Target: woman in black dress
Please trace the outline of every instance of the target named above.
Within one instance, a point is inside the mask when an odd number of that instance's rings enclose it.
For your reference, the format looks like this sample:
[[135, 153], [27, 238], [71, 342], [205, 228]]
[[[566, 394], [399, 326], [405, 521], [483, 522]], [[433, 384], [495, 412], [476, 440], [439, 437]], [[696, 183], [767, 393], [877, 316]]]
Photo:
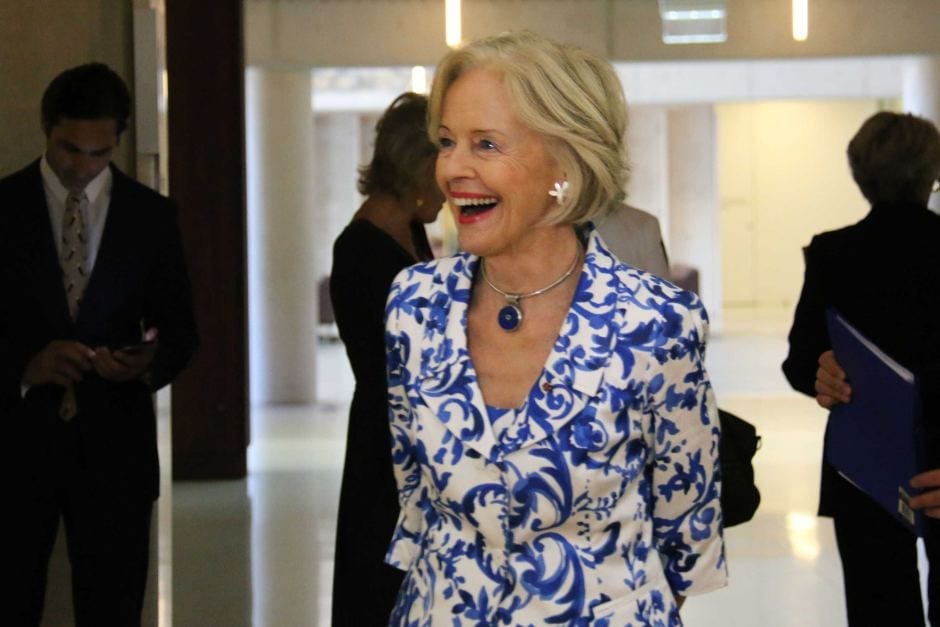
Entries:
[[351, 408], [339, 508], [333, 586], [332, 623], [334, 627], [386, 625], [404, 573], [384, 563], [384, 557], [397, 521], [399, 508], [392, 468], [385, 368], [384, 309], [391, 281], [402, 268], [433, 256], [423, 226], [435, 220], [444, 200], [434, 180], [435, 147], [429, 140], [426, 128], [427, 97], [405, 92], [390, 105], [377, 124], [374, 153], [371, 163], [360, 171], [358, 189], [366, 198], [336, 242], [330, 281], [330, 293], [338, 328], [357, 382]]

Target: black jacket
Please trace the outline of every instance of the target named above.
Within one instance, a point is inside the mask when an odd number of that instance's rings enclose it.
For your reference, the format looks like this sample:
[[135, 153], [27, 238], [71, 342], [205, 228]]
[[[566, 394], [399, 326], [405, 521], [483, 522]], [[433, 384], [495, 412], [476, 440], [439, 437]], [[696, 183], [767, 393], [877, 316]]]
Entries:
[[[928, 434], [928, 463], [933, 467], [940, 467], [937, 433], [940, 419], [936, 397], [940, 370], [940, 218], [922, 205], [875, 205], [865, 218], [853, 225], [815, 236], [804, 251], [806, 266], [803, 288], [789, 335], [789, 353], [783, 364], [783, 372], [794, 389], [815, 397], [814, 383], [820, 354], [831, 348], [826, 327], [825, 310], [833, 306], [861, 332], [897, 361], [920, 377], [925, 401], [925, 424]], [[824, 461], [819, 513], [829, 516], [838, 505], [844, 482]]]
[[41, 483], [49, 464], [47, 458], [64, 388], [53, 384], [31, 387], [22, 399], [20, 387], [27, 361], [53, 339], [75, 339], [90, 347], [122, 345], [139, 339], [142, 328], [158, 327], [159, 345], [146, 383], [139, 381], [119, 383], [104, 380], [91, 372], [76, 387], [79, 414], [74, 418], [84, 464], [102, 489], [154, 499], [159, 494], [155, 415], [152, 392], [168, 383], [187, 363], [198, 345], [190, 286], [177, 225], [175, 204], [112, 167], [113, 184], [109, 209], [96, 260], [76, 322], [69, 317], [38, 161], [0, 181], [0, 320], [0, 415], [7, 459], [16, 461], [18, 484]]

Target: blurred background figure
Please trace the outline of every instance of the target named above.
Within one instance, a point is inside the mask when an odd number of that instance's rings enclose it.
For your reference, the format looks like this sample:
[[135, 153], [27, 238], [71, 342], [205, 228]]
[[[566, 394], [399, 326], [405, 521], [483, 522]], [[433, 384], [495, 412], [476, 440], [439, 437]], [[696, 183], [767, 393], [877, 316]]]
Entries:
[[626, 204], [622, 204], [598, 219], [596, 223], [597, 230], [609, 250], [620, 260], [627, 264], [646, 271], [663, 278], [670, 279], [669, 263], [658, 219], [650, 213]]
[[345, 347], [356, 381], [350, 413], [338, 517], [332, 612], [334, 627], [366, 627], [372, 625], [386, 625], [402, 579], [402, 573], [383, 562], [398, 514], [397, 490], [392, 472], [385, 364], [384, 311], [390, 283], [403, 267], [433, 258], [424, 227], [435, 220], [444, 200], [434, 180], [435, 146], [430, 142], [426, 129], [427, 97], [407, 92], [396, 98], [377, 123], [372, 162], [361, 170], [357, 189], [367, 197], [336, 241], [329, 289], [339, 333]]
[[[880, 112], [866, 120], [848, 145], [848, 159], [854, 180], [872, 208], [859, 223], [815, 236], [804, 251], [806, 266], [804, 283], [789, 335], [789, 353], [783, 364], [784, 375], [795, 389], [815, 398], [824, 407], [849, 400], [851, 391], [832, 355], [825, 319], [826, 308], [832, 307], [885, 352], [924, 380], [925, 419], [928, 435], [928, 465], [940, 466], [936, 393], [929, 376], [940, 360], [940, 218], [926, 207], [940, 170], [940, 135], [932, 122], [912, 115]], [[833, 518], [844, 580], [849, 625], [925, 625], [918, 576], [915, 537], [823, 460], [819, 514]], [[931, 623], [940, 625], [940, 561], [938, 524], [932, 521], [925, 547], [931, 567], [928, 586]]]

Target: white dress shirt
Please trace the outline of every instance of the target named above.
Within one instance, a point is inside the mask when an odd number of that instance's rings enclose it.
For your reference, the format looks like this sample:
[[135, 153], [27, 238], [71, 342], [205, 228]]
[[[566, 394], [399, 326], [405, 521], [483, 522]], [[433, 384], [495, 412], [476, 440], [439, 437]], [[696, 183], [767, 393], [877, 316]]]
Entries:
[[[83, 216], [87, 236], [86, 243], [88, 258], [87, 268], [92, 272], [100, 245], [109, 207], [113, 181], [113, 176], [109, 167], [105, 167], [84, 189], [88, 202], [87, 212]], [[62, 224], [68, 191], [62, 184], [43, 155], [40, 162], [40, 168], [51, 225], [57, 252], [61, 254], [62, 236]]]

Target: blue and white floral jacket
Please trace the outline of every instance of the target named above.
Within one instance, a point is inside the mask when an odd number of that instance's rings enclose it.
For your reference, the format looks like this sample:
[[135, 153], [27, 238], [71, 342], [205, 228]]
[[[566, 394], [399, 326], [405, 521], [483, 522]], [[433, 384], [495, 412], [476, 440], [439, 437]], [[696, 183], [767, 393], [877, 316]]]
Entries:
[[394, 625], [681, 625], [674, 596], [705, 592], [726, 585], [718, 477], [718, 413], [703, 362], [707, 317], [698, 297], [658, 278], [618, 262], [591, 228], [588, 232], [586, 259], [572, 305], [545, 366], [522, 406], [515, 410], [488, 410], [479, 388], [467, 344], [467, 311], [478, 257], [463, 254], [406, 268], [394, 281], [386, 309], [390, 412], [394, 466], [402, 510], [386, 561], [408, 572], [390, 623]]

